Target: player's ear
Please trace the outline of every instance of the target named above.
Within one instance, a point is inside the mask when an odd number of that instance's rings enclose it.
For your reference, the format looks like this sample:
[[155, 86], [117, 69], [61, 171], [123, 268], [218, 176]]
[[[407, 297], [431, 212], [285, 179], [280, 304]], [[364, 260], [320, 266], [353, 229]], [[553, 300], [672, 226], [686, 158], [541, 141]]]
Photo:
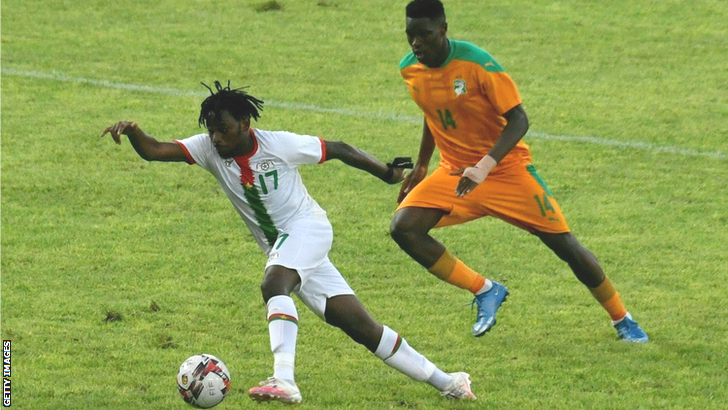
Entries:
[[241, 126], [242, 128], [246, 130], [249, 129], [251, 124], [250, 117], [246, 117], [240, 120]]

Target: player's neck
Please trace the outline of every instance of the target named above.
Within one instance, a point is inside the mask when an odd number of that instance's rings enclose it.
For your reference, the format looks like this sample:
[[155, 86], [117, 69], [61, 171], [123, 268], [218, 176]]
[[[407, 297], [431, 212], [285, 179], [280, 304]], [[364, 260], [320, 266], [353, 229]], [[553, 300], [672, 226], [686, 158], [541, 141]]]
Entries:
[[254, 136], [251, 128], [242, 132], [240, 143], [234, 153], [234, 157], [242, 156], [246, 156], [252, 153], [256, 146]]
[[248, 136], [244, 139], [242, 144], [241, 145], [242, 154], [240, 155], [246, 155], [250, 154], [253, 150], [255, 146], [254, 141], [252, 135], [248, 134]]
[[445, 38], [444, 44], [440, 51], [440, 52], [438, 56], [437, 62], [431, 66], [430, 67], [434, 68], [438, 68], [442, 66], [447, 60], [451, 50], [450, 46], [450, 42], [449, 39]]

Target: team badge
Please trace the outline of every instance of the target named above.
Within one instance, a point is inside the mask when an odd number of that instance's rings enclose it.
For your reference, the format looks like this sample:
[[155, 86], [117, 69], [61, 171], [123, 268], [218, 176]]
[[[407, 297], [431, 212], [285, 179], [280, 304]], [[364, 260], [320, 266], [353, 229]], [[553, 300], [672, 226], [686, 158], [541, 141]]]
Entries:
[[456, 79], [453, 84], [453, 88], [456, 95], [457, 96], [459, 96], [467, 93], [466, 84], [466, 82], [462, 79]]
[[225, 166], [227, 167], [231, 167], [231, 166], [234, 161], [233, 159], [224, 159]]
[[274, 168], [274, 162], [271, 160], [267, 160], [256, 164], [255, 165], [256, 170], [261, 171], [267, 171], [270, 169]]

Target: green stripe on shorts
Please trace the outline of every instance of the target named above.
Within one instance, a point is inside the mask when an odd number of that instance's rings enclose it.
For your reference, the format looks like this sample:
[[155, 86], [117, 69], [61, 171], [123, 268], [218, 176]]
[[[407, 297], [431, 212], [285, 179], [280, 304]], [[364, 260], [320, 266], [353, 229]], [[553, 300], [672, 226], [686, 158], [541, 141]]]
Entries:
[[534, 166], [530, 164], [526, 167], [531, 176], [542, 186], [542, 187], [549, 196], [553, 197], [553, 195], [546, 184], [543, 180], [538, 174]]

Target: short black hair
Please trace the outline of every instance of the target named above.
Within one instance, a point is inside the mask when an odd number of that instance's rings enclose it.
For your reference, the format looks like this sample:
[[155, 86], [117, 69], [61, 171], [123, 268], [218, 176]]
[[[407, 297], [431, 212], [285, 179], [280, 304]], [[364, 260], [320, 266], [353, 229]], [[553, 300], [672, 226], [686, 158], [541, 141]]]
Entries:
[[257, 121], [260, 115], [258, 111], [262, 110], [263, 101], [256, 98], [243, 91], [246, 87], [235, 89], [231, 89], [229, 79], [227, 85], [223, 87], [219, 81], [214, 81], [215, 91], [204, 83], [200, 83], [209, 90], [211, 94], [202, 103], [198, 122], [200, 126], [208, 127], [216, 122], [220, 120], [220, 116], [223, 111], [228, 111], [233, 118], [237, 121], [251, 117]]
[[412, 0], [406, 7], [406, 17], [413, 18], [427, 18], [434, 20], [445, 16], [444, 6], [440, 0]]

